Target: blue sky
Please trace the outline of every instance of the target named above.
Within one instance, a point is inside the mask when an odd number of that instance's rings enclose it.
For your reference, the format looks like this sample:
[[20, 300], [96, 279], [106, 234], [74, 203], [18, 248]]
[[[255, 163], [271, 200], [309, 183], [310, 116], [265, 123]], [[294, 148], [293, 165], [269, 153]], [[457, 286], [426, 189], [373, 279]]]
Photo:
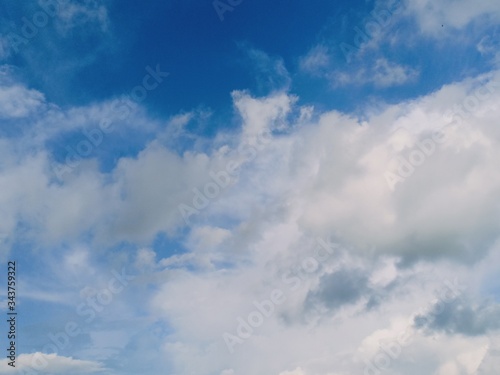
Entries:
[[[17, 307], [16, 369], [8, 358], [0, 358], [0, 374], [73, 374], [344, 375], [371, 374], [494, 375], [500, 364], [499, 225], [500, 178], [498, 173], [500, 74], [499, 66], [500, 4], [492, 0], [254, 1], [242, 0], [188, 1], [36, 0], [0, 2], [0, 262], [6, 271], [8, 261], [17, 261]], [[6, 291], [0, 293], [2, 314], [7, 317], [8, 302]], [[6, 343], [7, 322], [0, 324]]]

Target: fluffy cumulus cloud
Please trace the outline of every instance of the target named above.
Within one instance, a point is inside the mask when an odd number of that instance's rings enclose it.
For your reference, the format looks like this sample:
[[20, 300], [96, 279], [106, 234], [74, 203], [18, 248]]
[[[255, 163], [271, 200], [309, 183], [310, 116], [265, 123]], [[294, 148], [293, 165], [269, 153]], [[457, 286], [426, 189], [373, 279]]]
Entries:
[[[500, 176], [497, 169], [500, 156], [500, 70], [472, 74], [417, 96], [396, 101], [371, 100], [356, 112], [302, 104], [300, 95], [293, 93], [293, 77], [281, 59], [252, 48], [248, 55], [256, 66], [258, 87], [269, 89], [265, 96], [238, 89], [231, 94], [234, 128], [221, 127], [211, 138], [194, 134], [189, 125], [207, 115], [202, 109], [179, 113], [163, 121], [129, 98], [116, 97], [87, 104], [59, 106], [48, 95], [20, 81], [8, 67], [1, 70], [0, 101], [0, 223], [1, 258], [5, 261], [16, 255], [28, 266], [23, 297], [27, 309], [40, 301], [58, 311], [55, 317], [41, 311], [30, 331], [33, 340], [18, 355], [18, 369], [49, 374], [122, 374], [363, 375], [496, 375], [500, 364], [500, 284], [497, 277], [500, 258]], [[344, 71], [332, 69], [333, 55], [328, 43], [320, 43], [296, 61], [300, 71], [338, 82], [330, 87], [370, 85], [387, 90], [422, 78], [418, 67], [399, 64], [389, 57], [375, 57], [371, 64]], [[499, 15], [494, 2], [455, 2], [414, 0], [393, 21], [410, 16], [428, 37], [445, 22], [458, 30], [479, 19], [489, 23]], [[96, 23], [106, 31], [108, 12], [99, 1], [83, 5], [68, 1], [58, 14], [61, 30]], [[494, 55], [491, 39], [477, 44], [479, 53]], [[0, 362], [0, 374], [16, 373], [5, 359]], [[381, 39], [378, 33], [364, 47], [369, 49]], [[35, 327], [42, 320], [50, 334]], [[59, 352], [47, 354], [49, 348], [59, 345]]]
[[[196, 239], [210, 216], [223, 226], [228, 217], [239, 222], [230, 233], [215, 229], [210, 237], [216, 239], [217, 251], [203, 255], [207, 261], [205, 271], [198, 273], [182, 271], [165, 285], [155, 298], [154, 307], [159, 315], [170, 318], [177, 330], [163, 349], [183, 372], [195, 371], [197, 367], [216, 370], [229, 362], [235, 371], [247, 373], [297, 371], [329, 374], [332, 368], [339, 372], [385, 370], [397, 374], [415, 358], [421, 358], [427, 370], [445, 374], [451, 371], [475, 371], [490, 352], [488, 343], [495, 334], [495, 307], [488, 302], [475, 308], [465, 308], [455, 300], [463, 294], [474, 300], [476, 292], [459, 286], [451, 264], [462, 263], [461, 281], [478, 289], [483, 281], [472, 275], [487, 266], [497, 246], [498, 225], [496, 221], [499, 189], [495, 171], [496, 146], [494, 123], [497, 113], [497, 73], [447, 86], [425, 97], [374, 111], [364, 121], [336, 112], [318, 113], [315, 120], [303, 124], [289, 123], [286, 131], [258, 150], [254, 159], [243, 165], [236, 182], [209, 205], [192, 230]], [[251, 113], [271, 113], [271, 120], [280, 115], [281, 110], [269, 111], [270, 102], [283, 109], [274, 97], [265, 100], [245, 99], [236, 106], [251, 119]], [[450, 344], [437, 350], [428, 331], [422, 329], [423, 308], [429, 309], [426, 327]], [[191, 241], [189, 246], [201, 254], [200, 241]], [[470, 332], [478, 342], [465, 340], [459, 335]], [[328, 238], [324, 252], [316, 238]], [[380, 348], [380, 342], [387, 342], [389, 355]], [[293, 118], [294, 107], [286, 108], [286, 116]], [[199, 357], [199, 363], [187, 363], [190, 356]], [[290, 363], [300, 365], [302, 369], [288, 370]], [[276, 347], [281, 349], [270, 356], [264, 353]], [[265, 363], [247, 360], [266, 357]], [[474, 272], [465, 265], [476, 263]], [[386, 326], [380, 332], [372, 327]], [[212, 241], [205, 241], [207, 250]]]
[[44, 98], [42, 94], [35, 90], [30, 90], [20, 85], [13, 85], [11, 86], [3, 86], [0, 95], [1, 107], [3, 112], [0, 115], [3, 118], [21, 118], [31, 114], [43, 104]]
[[[489, 275], [497, 244], [500, 185], [497, 169], [500, 134], [495, 127], [500, 96], [500, 73], [493, 73], [445, 86], [427, 96], [393, 105], [369, 109], [363, 119], [335, 111], [315, 111], [305, 118], [296, 97], [280, 92], [260, 99], [239, 91], [233, 95], [234, 106], [242, 122], [240, 133], [221, 136], [225, 143], [212, 148], [178, 154], [157, 140], [149, 141], [137, 155], [121, 158], [108, 172], [101, 170], [92, 155], [82, 159], [81, 164], [57, 179], [52, 168], [54, 156], [42, 147], [28, 155], [9, 147], [4, 148], [4, 162], [1, 177], [4, 205], [2, 231], [13, 238], [24, 233], [16, 223], [20, 217], [33, 242], [54, 243], [89, 235], [94, 244], [112, 245], [124, 240], [148, 244], [161, 232], [173, 235], [187, 228], [183, 244], [186, 253], [162, 257], [150, 248], [140, 248], [132, 261], [138, 271], [149, 273], [156, 287], [145, 306], [156, 320], [168, 323], [170, 330], [158, 349], [177, 373], [303, 374], [346, 374], [355, 372], [396, 374], [404, 368], [407, 373], [463, 374], [484, 373], [495, 356], [491, 341], [496, 335], [498, 304], [476, 297], [485, 281], [476, 275]], [[59, 357], [50, 360], [52, 373], [90, 373], [102, 370], [99, 364]], [[87, 250], [77, 249], [66, 257], [67, 267], [86, 273], [81, 264], [90, 262]], [[94, 116], [94, 106], [59, 113], [69, 120]], [[11, 137], [34, 145], [37, 141], [29, 132]], [[47, 110], [38, 121], [54, 117], [53, 110]], [[405, 367], [417, 359], [424, 367]], [[3, 142], [8, 144], [10, 135], [3, 135]]]

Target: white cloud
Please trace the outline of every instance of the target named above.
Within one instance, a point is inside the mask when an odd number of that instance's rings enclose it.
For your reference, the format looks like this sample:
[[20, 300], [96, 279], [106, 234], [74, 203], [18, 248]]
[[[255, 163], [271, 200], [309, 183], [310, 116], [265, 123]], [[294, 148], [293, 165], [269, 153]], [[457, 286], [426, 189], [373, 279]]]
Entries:
[[[72, 308], [110, 286], [110, 268], [127, 263], [141, 274], [98, 318], [95, 327], [82, 326], [84, 333], [67, 350], [81, 359], [54, 354], [22, 354], [17, 358], [20, 371], [46, 359], [42, 374], [90, 374], [108, 371], [100, 361], [120, 362], [131, 373], [133, 362], [143, 371], [143, 361], [160, 370], [155, 373], [242, 375], [343, 375], [367, 373], [367, 366], [380, 366], [380, 358], [389, 358], [384, 374], [496, 375], [500, 364], [497, 317], [500, 286], [498, 281], [500, 192], [499, 71], [449, 84], [432, 93], [395, 104], [365, 105], [362, 119], [353, 114], [299, 106], [299, 99], [287, 92], [292, 82], [284, 60], [250, 48], [248, 54], [260, 89], [273, 93], [259, 98], [240, 90], [232, 93], [237, 130], [217, 134], [213, 143], [189, 133], [191, 121], [211, 120], [209, 112], [195, 111], [175, 115], [165, 124], [150, 118], [141, 106], [118, 98], [80, 107], [58, 108], [42, 93], [7, 77], [10, 73], [1, 71], [0, 119], [10, 127], [0, 137], [0, 235], [3, 259], [7, 259], [9, 246], [23, 244], [48, 275], [23, 275], [24, 298]], [[449, 37], [477, 21], [498, 22], [500, 8], [496, 1], [409, 0], [406, 12], [392, 17], [361, 46], [359, 54], [376, 56], [346, 70], [336, 70], [331, 47], [321, 43], [299, 60], [301, 71], [331, 80], [334, 86], [367, 85], [382, 88], [404, 85], [418, 78], [419, 70], [378, 55], [381, 43], [411, 42], [405, 29], [394, 33], [389, 25], [411, 16], [424, 34]], [[109, 32], [108, 12], [103, 1], [71, 1], [60, 8], [54, 26], [65, 38], [78, 30]], [[62, 177], [56, 175], [53, 162], [66, 151], [52, 146], [61, 138], [97, 129], [103, 119], [115, 124], [89, 156]], [[214, 184], [213, 172], [224, 172], [232, 161], [239, 164], [238, 173], [185, 224], [178, 204], [194, 205], [195, 194]], [[145, 139], [139, 153], [101, 163], [101, 155], [116, 145], [131, 130]], [[461, 302], [441, 302], [438, 291], [457, 276], [465, 286]], [[475, 41], [478, 51], [486, 58], [498, 53], [494, 35]], [[317, 238], [331, 238], [339, 244], [334, 253], [319, 261]], [[243, 322], [253, 332], [229, 349], [224, 333], [236, 335]], [[412, 170], [390, 187], [385, 175], [406, 168]], [[0, 361], [0, 374], [15, 373], [5, 359]], [[445, 142], [430, 141], [438, 128], [446, 134]], [[395, 349], [401, 334], [408, 334], [409, 345]], [[0, 59], [10, 53], [0, 38]], [[255, 314], [262, 314], [262, 324], [249, 325]], [[43, 32], [37, 45], [52, 45]], [[276, 290], [284, 296], [281, 304], [272, 300]], [[195, 145], [185, 152], [183, 140], [187, 139]], [[168, 240], [154, 248], [165, 232]], [[415, 317], [428, 319], [415, 325]], [[77, 63], [89, 64], [90, 57]]]
[[[256, 152], [256, 158], [243, 165], [235, 184], [223, 191], [197, 218], [205, 218], [214, 213], [251, 221], [258, 211], [248, 208], [263, 207], [262, 215], [292, 214], [299, 225], [325, 232], [331, 226], [356, 243], [377, 244], [387, 250], [413, 254], [414, 248], [441, 238], [441, 253], [471, 255], [472, 249], [464, 243], [493, 235], [495, 226], [493, 204], [498, 181], [494, 173], [497, 133], [492, 126], [497, 110], [498, 89], [481, 90], [481, 100], [470, 98], [471, 82], [465, 81], [420, 99], [390, 107], [371, 115], [366, 123], [335, 112], [323, 112], [316, 123], [292, 129], [287, 119], [297, 99], [284, 94], [274, 95], [268, 98], [253, 98], [243, 93], [235, 93], [235, 106], [242, 119], [242, 132], [227, 148], [205, 153], [194, 151], [179, 156], [153, 141], [137, 157], [121, 158], [116, 168], [108, 175], [98, 172], [94, 162], [83, 163], [80, 170], [67, 174], [62, 184], [55, 184], [51, 175], [48, 155], [39, 151], [35, 157], [14, 151], [6, 139], [3, 151], [4, 170], [0, 177], [4, 210], [2, 232], [8, 233], [14, 230], [15, 218], [20, 216], [33, 227], [45, 242], [76, 236], [87, 230], [94, 230], [102, 241], [121, 239], [146, 240], [160, 231], [172, 231], [185, 224], [178, 210], [179, 203], [191, 204], [194, 187], [202, 187], [211, 179], [207, 172], [224, 170], [227, 163], [237, 157], [236, 147], [243, 141], [255, 147], [259, 133], [277, 129], [289, 134], [269, 139], [268, 145]], [[430, 128], [440, 128], [447, 124], [453, 102], [474, 110], [467, 111], [461, 125], [449, 127], [450, 142], [438, 148], [412, 177], [396, 185], [397, 194], [388, 189], [384, 176], [394, 156], [404, 156], [424, 138]], [[416, 134], [398, 147], [390, 132], [395, 127], [413, 128]], [[467, 182], [449, 190], [459, 180]], [[81, 108], [83, 119], [89, 116]], [[111, 222], [107, 219], [110, 215], [117, 218]], [[462, 240], [452, 240], [456, 233]], [[439, 171], [446, 164], [445, 173]]]
[[298, 368], [292, 371], [285, 371], [280, 373], [279, 375], [306, 375], [306, 374], [299, 366]]
[[21, 354], [17, 359], [15, 368], [8, 365], [9, 359], [4, 359], [0, 361], [0, 374], [13, 374], [23, 370], [29, 372], [32, 367], [41, 374], [64, 374], [68, 375], [79, 374], [93, 374], [102, 373], [105, 369], [100, 363], [92, 361], [79, 360], [69, 357], [60, 356], [56, 354], [47, 354], [36, 352], [38, 353], [26, 354]]
[[313, 48], [308, 52], [306, 56], [302, 57], [300, 61], [300, 68], [304, 71], [308, 73], [317, 74], [321, 73], [325, 69], [329, 68], [331, 62], [328, 50], [325, 46], [319, 45]]
[[66, 35], [71, 29], [78, 28], [88, 28], [95, 25], [103, 32], [107, 31], [109, 26], [108, 11], [102, 0], [88, 0], [83, 3], [74, 1], [59, 1], [59, 3], [57, 15], [58, 21], [57, 25], [60, 32]]
[[32, 114], [42, 107], [45, 101], [44, 95], [36, 90], [29, 89], [21, 85], [14, 85], [10, 86], [2, 86], [0, 89], [0, 118], [6, 119], [7, 118], [22, 118]]
[[373, 78], [373, 82], [378, 86], [385, 87], [395, 85], [400, 85], [414, 79], [417, 75], [417, 71], [411, 68], [402, 66], [388, 61], [384, 59], [379, 59], [375, 62], [374, 71], [375, 74]]
[[[412, 315], [432, 303], [432, 291], [439, 289], [445, 279], [459, 273], [466, 283], [478, 271], [437, 262], [438, 258], [461, 262], [477, 261], [493, 250], [490, 246], [498, 231], [496, 202], [499, 183], [495, 165], [498, 134], [494, 129], [499, 91], [483, 92], [482, 98], [453, 131], [447, 143], [440, 146], [418, 170], [394, 192], [389, 191], [383, 176], [393, 155], [405, 155], [434, 128], [442, 128], [450, 122], [448, 112], [455, 103], [463, 103], [484, 81], [498, 78], [489, 76], [448, 86], [428, 96], [370, 113], [367, 123], [335, 112], [322, 113], [315, 124], [299, 127], [272, 141], [240, 174], [239, 183], [225, 193], [222, 199], [210, 205], [206, 214], [223, 212], [242, 222], [218, 246], [217, 253], [243, 257], [247, 261], [233, 269], [205, 269], [201, 275], [183, 271], [167, 283], [155, 299], [155, 312], [173, 322], [175, 331], [163, 348], [179, 372], [197, 371], [202, 368], [217, 371], [228, 365], [238, 373], [282, 372], [300, 366], [306, 373], [327, 374], [334, 368], [339, 373], [363, 372], [365, 360], [377, 353], [378, 340], [395, 336], [410, 325]], [[462, 371], [478, 366], [484, 356], [488, 338], [429, 337], [412, 330], [414, 344], [393, 361], [387, 374], [395, 374], [409, 367], [413, 357], [417, 358], [430, 373], [454, 367]], [[409, 275], [392, 259], [375, 266], [362, 266], [363, 262], [354, 258], [342, 258], [303, 281], [299, 289], [292, 293], [278, 276], [306, 257], [306, 233], [311, 236], [335, 234], [363, 259], [371, 254], [390, 253], [409, 268]], [[366, 288], [357, 299], [334, 311], [304, 314], [304, 306], [308, 292], [318, 290], [322, 275], [354, 267], [360, 267], [373, 285], [390, 290], [388, 294], [374, 295], [379, 299], [373, 310], [365, 311], [363, 305], [370, 297]], [[238, 317], [246, 317], [254, 309], [253, 302], [268, 298], [274, 287], [286, 292], [287, 301], [230, 355], [221, 336], [225, 332], [235, 333]], [[237, 106], [247, 122], [265, 123], [260, 112], [280, 114], [284, 100], [276, 101], [274, 111], [270, 101], [247, 98]], [[412, 132], [402, 146], [393, 139], [392, 130], [403, 125]], [[280, 351], [266, 358], [265, 364], [258, 365], [248, 358], [261, 358], [272, 346]], [[371, 337], [370, 349], [358, 350]], [[193, 355], [200, 359], [198, 365], [187, 361]], [[189, 244], [192, 249], [199, 249], [202, 241]], [[419, 375], [421, 367], [406, 373]], [[426, 264], [424, 260], [435, 260], [435, 265]], [[200, 230], [195, 226], [193, 236]]]
[[239, 46], [247, 51], [246, 52], [251, 62], [254, 73], [254, 76], [260, 89], [268, 91], [283, 90], [288, 88], [291, 83], [291, 79], [288, 71], [285, 65], [284, 60], [280, 57], [274, 57], [269, 55], [263, 51], [253, 48], [248, 47], [244, 42]]
[[135, 264], [138, 269], [143, 270], [147, 270], [153, 268], [155, 265], [156, 254], [152, 249], [146, 248], [140, 248], [137, 253]]
[[[421, 29], [425, 33], [437, 36], [442, 32], [442, 27], [457, 29], [462, 29], [470, 23], [481, 19], [485, 21], [493, 23], [497, 22], [500, 17], [500, 5], [497, 1], [481, 0], [471, 2], [467, 0], [457, 0], [453, 1], [447, 0], [412, 0], [407, 2], [407, 14], [414, 15]], [[452, 31], [445, 30], [447, 33]]]
[[384, 58], [378, 58], [372, 66], [361, 68], [352, 72], [346, 71], [341, 71], [333, 72], [330, 77], [334, 86], [343, 86], [351, 84], [360, 85], [369, 84], [373, 84], [377, 87], [385, 87], [398, 86], [413, 81], [417, 78], [419, 73], [416, 69], [391, 62]]
[[292, 104], [296, 102], [297, 98], [287, 95], [281, 91], [264, 98], [256, 98], [252, 97], [246, 92], [236, 91], [232, 94], [235, 107], [242, 119], [242, 141], [247, 141], [251, 146], [255, 145], [257, 137], [263, 133], [279, 129], [285, 122], [287, 114], [290, 112]]
[[[311, 374], [348, 374], [363, 371], [366, 362], [377, 349], [378, 340], [390, 338], [402, 330], [416, 312], [433, 304], [433, 291], [457, 275], [472, 285], [469, 298], [482, 300], [482, 285], [497, 273], [497, 248], [500, 183], [498, 172], [500, 133], [496, 126], [499, 113], [498, 72], [446, 86], [432, 94], [406, 102], [368, 109], [364, 120], [332, 110], [295, 117], [298, 99], [283, 92], [257, 99], [244, 92], [234, 92], [234, 106], [241, 119], [241, 132], [222, 136], [228, 144], [177, 154], [157, 140], [148, 143], [138, 155], [121, 158], [110, 172], [101, 172], [94, 159], [82, 164], [81, 168], [56, 181], [50, 167], [50, 158], [41, 141], [30, 155], [15, 149], [8, 138], [3, 138], [1, 179], [2, 232], [43, 244], [62, 243], [91, 233], [92, 244], [114, 244], [127, 241], [141, 248], [134, 256], [138, 268], [149, 269], [156, 288], [150, 301], [144, 305], [153, 320], [168, 324], [169, 332], [158, 347], [177, 373], [221, 373], [225, 368], [240, 374], [280, 374], [289, 370]], [[416, 359], [428, 373], [463, 371], [492, 362], [496, 358], [485, 334], [471, 339], [434, 331], [430, 334], [415, 332], [412, 345], [393, 361], [388, 373], [420, 374], [423, 370], [410, 364]], [[179, 203], [192, 203], [193, 190], [211, 181], [209, 171], [223, 171], [228, 162], [241, 159], [237, 149], [242, 143], [255, 147], [255, 157], [243, 163], [234, 183], [209, 202], [187, 228], [178, 210]], [[407, 158], [427, 138], [433, 129], [446, 129], [447, 141], [436, 146], [414, 173], [391, 190], [383, 176], [397, 156]], [[280, 289], [286, 298], [231, 356], [221, 335], [225, 332], [235, 333], [239, 317], [247, 319], [258, 303], [269, 299], [274, 289]], [[331, 236], [348, 249], [321, 263], [317, 272], [303, 273], [297, 288], [282, 278], [284, 273], [291, 277], [314, 251], [314, 238]], [[179, 228], [188, 232], [181, 238], [187, 252], [156, 261], [156, 252], [147, 247], [161, 231], [176, 235]], [[100, 365], [54, 355], [54, 373], [101, 370]], [[76, 248], [60, 260], [79, 273], [89, 268], [89, 249]], [[68, 110], [54, 109], [58, 116], [71, 118], [77, 128], [95, 117], [95, 106]], [[335, 289], [328, 281], [355, 269], [345, 290]], [[257, 148], [260, 132], [274, 131], [263, 147]], [[49, 139], [64, 130], [56, 125], [44, 137]], [[30, 230], [16, 233], [19, 217]], [[137, 117], [146, 124], [150, 122], [139, 110]], [[397, 81], [398, 74], [392, 72], [386, 80]], [[450, 123], [461, 110], [460, 122]], [[393, 133], [398, 128], [408, 129], [408, 133]], [[96, 341], [108, 342], [95, 334]]]
[[190, 249], [194, 251], [207, 252], [205, 251], [213, 252], [227, 239], [231, 237], [231, 233], [229, 230], [222, 228], [206, 226], [202, 226], [200, 227], [195, 227], [190, 233], [187, 243]]

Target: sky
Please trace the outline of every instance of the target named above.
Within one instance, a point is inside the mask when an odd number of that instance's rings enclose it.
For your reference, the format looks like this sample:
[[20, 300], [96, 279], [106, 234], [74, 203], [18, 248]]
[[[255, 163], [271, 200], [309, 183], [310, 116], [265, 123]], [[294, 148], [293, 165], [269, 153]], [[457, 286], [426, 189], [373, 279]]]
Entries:
[[[354, 0], [350, 1], [170, 0], [140, 2], [125, 0], [0, 0], [0, 268], [0, 338], [5, 356], [0, 359], [0, 374], [208, 375], [497, 375], [500, 364], [500, 174], [498, 168], [500, 156], [500, 2], [496, 0]], [[8, 294], [9, 275], [15, 283], [15, 298]]]

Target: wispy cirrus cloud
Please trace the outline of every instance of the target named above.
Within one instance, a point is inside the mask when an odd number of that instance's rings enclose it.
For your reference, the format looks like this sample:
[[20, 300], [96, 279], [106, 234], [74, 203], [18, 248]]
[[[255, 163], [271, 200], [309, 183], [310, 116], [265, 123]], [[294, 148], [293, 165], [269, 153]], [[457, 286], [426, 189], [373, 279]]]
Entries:
[[329, 76], [333, 86], [360, 85], [372, 84], [377, 87], [385, 88], [386, 87], [397, 86], [413, 82], [418, 78], [419, 73], [417, 69], [391, 62], [383, 58], [380, 58], [375, 61], [373, 65], [359, 69], [359, 70], [352, 73], [348, 71], [344, 72], [340, 71], [334, 72]]

